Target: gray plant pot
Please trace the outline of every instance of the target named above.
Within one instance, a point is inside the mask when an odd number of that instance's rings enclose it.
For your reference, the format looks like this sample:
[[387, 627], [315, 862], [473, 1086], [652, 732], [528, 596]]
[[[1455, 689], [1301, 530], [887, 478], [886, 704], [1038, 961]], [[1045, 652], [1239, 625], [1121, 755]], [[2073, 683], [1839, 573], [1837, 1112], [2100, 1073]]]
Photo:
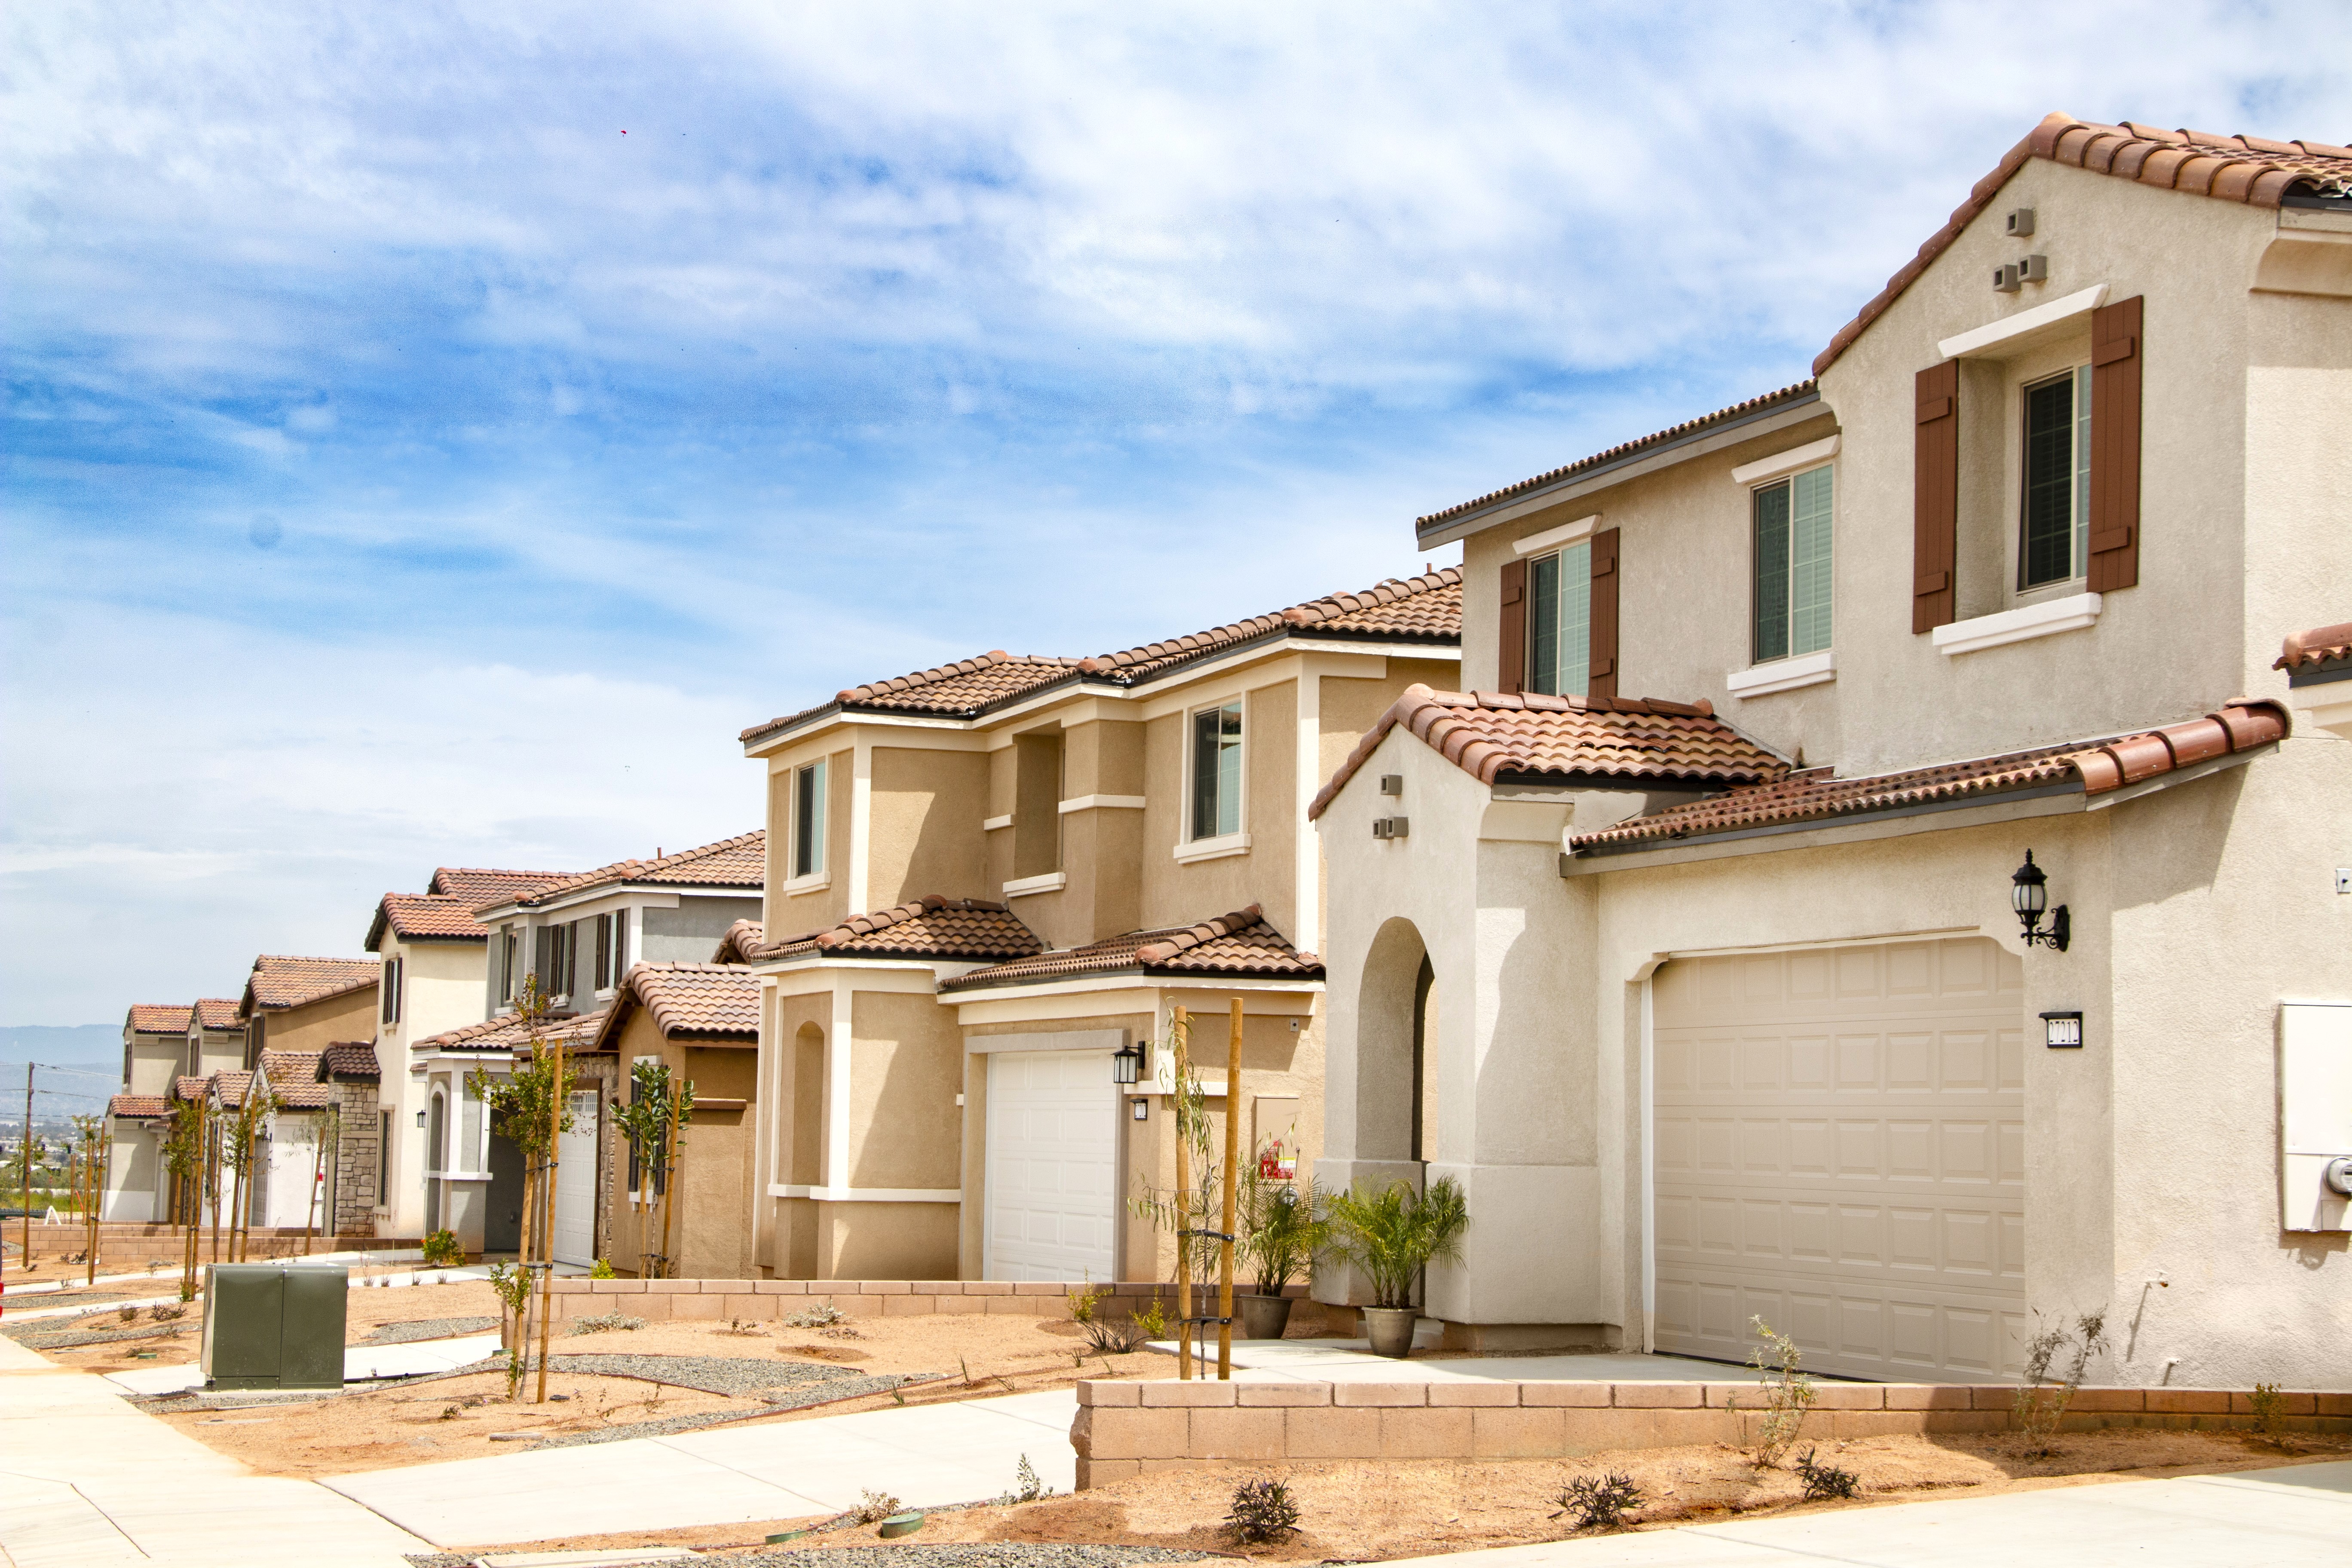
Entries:
[[1294, 1302], [1287, 1296], [1269, 1296], [1253, 1292], [1236, 1294], [1235, 1301], [1243, 1337], [1251, 1340], [1276, 1340], [1284, 1336]]
[[1420, 1314], [1418, 1309], [1366, 1307], [1361, 1310], [1370, 1350], [1377, 1354], [1402, 1359], [1409, 1354], [1412, 1345], [1414, 1329]]

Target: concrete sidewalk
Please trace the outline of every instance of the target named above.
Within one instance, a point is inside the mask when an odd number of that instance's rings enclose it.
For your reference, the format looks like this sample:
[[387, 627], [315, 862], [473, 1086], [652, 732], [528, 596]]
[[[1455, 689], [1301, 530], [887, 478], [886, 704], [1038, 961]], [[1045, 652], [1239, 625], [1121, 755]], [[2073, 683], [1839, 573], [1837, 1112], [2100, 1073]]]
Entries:
[[0, 1554], [16, 1568], [114, 1568], [118, 1564], [165, 1564], [179, 1568], [267, 1568], [272, 1564], [348, 1564], [359, 1568], [408, 1568], [403, 1553], [430, 1550], [429, 1545], [356, 1504], [306, 1480], [262, 1477], [130, 1405], [97, 1376], [55, 1364], [7, 1341], [0, 1341]]
[[2352, 1462], [2334, 1462], [2214, 1476], [2075, 1485], [1972, 1499], [1909, 1503], [1399, 1560], [1388, 1568], [1796, 1568], [1824, 1563], [1874, 1568], [2334, 1568], [2352, 1557]]

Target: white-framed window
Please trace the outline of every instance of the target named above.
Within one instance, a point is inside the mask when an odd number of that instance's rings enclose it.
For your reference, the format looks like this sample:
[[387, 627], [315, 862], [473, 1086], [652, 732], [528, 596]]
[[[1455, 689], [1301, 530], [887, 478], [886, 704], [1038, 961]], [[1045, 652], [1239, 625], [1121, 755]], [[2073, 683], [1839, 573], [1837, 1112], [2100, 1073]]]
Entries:
[[1524, 689], [1541, 693], [1580, 696], [1586, 694], [1590, 678], [1591, 576], [1591, 542], [1588, 540], [1529, 560], [1528, 566], [1528, 665]]
[[388, 1026], [396, 1025], [401, 1021], [404, 962], [400, 956], [383, 960], [380, 980], [381, 1023]]
[[1240, 833], [1243, 826], [1243, 702], [1239, 700], [1194, 711], [1191, 716], [1192, 795], [1189, 838], [1196, 841]]
[[820, 875], [825, 868], [826, 802], [827, 763], [823, 758], [794, 770], [792, 793], [791, 874], [793, 879]]
[[1753, 660], [1759, 664], [1829, 648], [1832, 641], [1832, 467], [1826, 464], [1758, 486], [1751, 491]]
[[2022, 592], [2085, 576], [2087, 569], [2091, 454], [2092, 368], [2087, 364], [2074, 367], [2022, 388], [2022, 493], [2021, 498], [2018, 587]]
[[568, 921], [539, 927], [536, 937], [541, 995], [548, 1001], [568, 996], [572, 989], [575, 961], [575, 926]]
[[520, 937], [514, 926], [501, 928], [499, 942], [499, 959], [500, 1001], [510, 1005], [515, 1001], [519, 979]]
[[595, 916], [594, 985], [599, 992], [616, 986], [627, 972], [627, 914], [625, 910], [616, 910]]

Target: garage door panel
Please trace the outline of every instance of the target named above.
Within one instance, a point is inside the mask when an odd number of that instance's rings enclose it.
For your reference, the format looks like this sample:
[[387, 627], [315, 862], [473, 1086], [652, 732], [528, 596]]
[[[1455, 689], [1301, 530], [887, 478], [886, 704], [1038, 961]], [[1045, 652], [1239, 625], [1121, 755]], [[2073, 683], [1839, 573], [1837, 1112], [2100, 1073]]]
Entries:
[[1054, 1280], [1110, 1278], [1114, 1271], [1117, 1109], [1108, 1051], [995, 1053], [989, 1058], [987, 1159], [987, 1254], [984, 1271], [989, 1279]]
[[1655, 1060], [1690, 1063], [1690, 1072], [1654, 1078], [1659, 1348], [1742, 1362], [1755, 1343], [1748, 1319], [1759, 1314], [1807, 1344], [1810, 1369], [1851, 1375], [1999, 1377], [2016, 1358], [2015, 1322], [2022, 1314], [2021, 971], [2015, 959], [1981, 938], [1669, 964], [1654, 994]]

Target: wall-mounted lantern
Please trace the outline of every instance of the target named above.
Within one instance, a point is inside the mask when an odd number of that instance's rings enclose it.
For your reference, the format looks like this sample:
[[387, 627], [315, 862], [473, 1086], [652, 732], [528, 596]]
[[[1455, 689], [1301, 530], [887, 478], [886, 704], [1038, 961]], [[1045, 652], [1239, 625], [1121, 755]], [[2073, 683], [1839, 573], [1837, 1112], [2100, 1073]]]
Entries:
[[1139, 1043], [1129, 1043], [1113, 1053], [1112, 1060], [1114, 1082], [1121, 1086], [1129, 1086], [1139, 1082], [1145, 1062], [1144, 1049]]
[[2023, 926], [2024, 941], [2029, 947], [2039, 943], [2063, 952], [2071, 941], [2068, 908], [2063, 904], [2051, 913], [2051, 929], [2045, 931], [2039, 928], [2047, 905], [2046, 875], [2034, 862], [2029, 848], [2024, 863], [2012, 875], [2012, 905]]
[[2083, 1014], [2078, 1011], [2048, 1011], [2039, 1014], [2045, 1026], [2045, 1046], [2049, 1048], [2081, 1048], [2083, 1045]]
[[416, 1125], [421, 1130], [426, 1127], [426, 1110], [421, 1110], [416, 1112]]

